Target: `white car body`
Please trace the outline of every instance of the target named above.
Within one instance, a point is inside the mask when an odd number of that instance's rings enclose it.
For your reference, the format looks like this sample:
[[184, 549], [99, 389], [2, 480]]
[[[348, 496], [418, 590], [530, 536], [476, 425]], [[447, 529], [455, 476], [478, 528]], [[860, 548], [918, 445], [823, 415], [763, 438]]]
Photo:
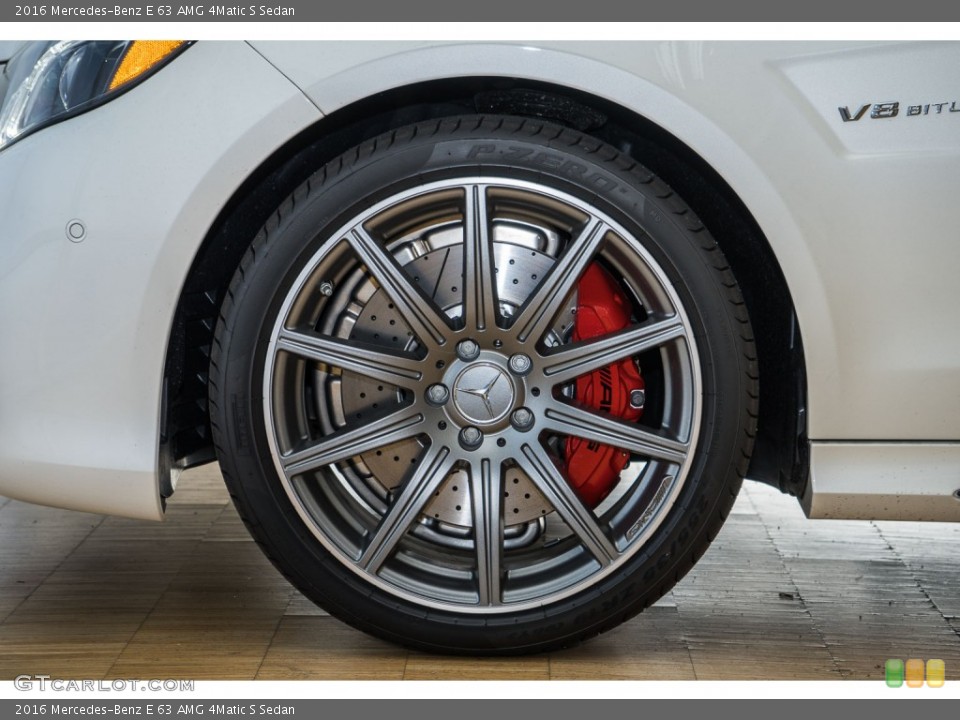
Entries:
[[[960, 306], [960, 202], [960, 44], [651, 42], [647, 43], [199, 42], [137, 87], [112, 101], [23, 138], [0, 152], [0, 494], [34, 503], [157, 520], [176, 471], [162, 454], [164, 373], [176, 310], [198, 251], [235, 193], [263, 162], [309, 127], [322, 135], [326, 119], [380, 94], [436, 80], [512, 77], [603, 99], [660, 127], [693, 151], [728, 184], [762, 230], [787, 282], [802, 340], [806, 381], [804, 431], [809, 443], [809, 478], [799, 479], [809, 516], [960, 521], [960, 339], [955, 309]], [[66, 228], [76, 220], [86, 229], [81, 242], [72, 241]], [[899, 102], [895, 118], [874, 105]]]

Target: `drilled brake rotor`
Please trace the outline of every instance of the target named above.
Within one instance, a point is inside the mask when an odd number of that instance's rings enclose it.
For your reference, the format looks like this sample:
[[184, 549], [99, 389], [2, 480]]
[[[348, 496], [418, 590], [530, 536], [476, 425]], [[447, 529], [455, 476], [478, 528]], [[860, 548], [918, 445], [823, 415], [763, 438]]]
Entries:
[[[460, 318], [462, 305], [462, 230], [459, 224], [445, 224], [405, 238], [393, 246], [394, 255], [413, 281], [451, 318]], [[554, 234], [523, 223], [495, 223], [493, 233], [497, 288], [502, 316], [509, 317], [515, 313], [555, 262], [559, 241]], [[368, 280], [358, 285], [343, 310], [337, 333], [352, 340], [376, 344], [393, 351], [412, 351], [417, 346], [413, 334], [385, 293]], [[423, 443], [417, 439], [410, 439], [361, 455], [357, 471], [378, 497], [396, 489], [407, 470], [416, 463], [423, 450]], [[401, 389], [345, 371], [340, 382], [342, 414], [334, 409], [334, 418], [361, 423], [366, 416], [372, 418], [401, 403]], [[424, 516], [450, 525], [468, 527], [472, 526], [472, 510], [467, 472], [458, 469], [453, 471], [424, 510]], [[510, 468], [506, 474], [504, 497], [504, 515], [507, 526], [527, 523], [549, 513], [552, 508], [527, 475], [518, 469]], [[571, 296], [546, 342], [556, 344], [568, 337], [573, 323], [575, 297]]]

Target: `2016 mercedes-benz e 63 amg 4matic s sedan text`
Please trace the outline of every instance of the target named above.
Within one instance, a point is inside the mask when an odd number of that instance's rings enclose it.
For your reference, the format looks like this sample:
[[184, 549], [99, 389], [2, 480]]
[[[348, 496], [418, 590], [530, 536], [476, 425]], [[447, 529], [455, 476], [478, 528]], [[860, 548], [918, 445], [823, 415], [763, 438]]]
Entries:
[[616, 625], [655, 601], [692, 567], [717, 533], [745, 476], [796, 496], [810, 517], [960, 520], [960, 334], [957, 330], [960, 206], [960, 45], [949, 43], [428, 43], [65, 41], [5, 45], [0, 122], [0, 493], [31, 502], [159, 520], [181, 469], [218, 460], [236, 506], [265, 552], [298, 588], [337, 617], [369, 632], [419, 648], [464, 653], [526, 652], [565, 646]]

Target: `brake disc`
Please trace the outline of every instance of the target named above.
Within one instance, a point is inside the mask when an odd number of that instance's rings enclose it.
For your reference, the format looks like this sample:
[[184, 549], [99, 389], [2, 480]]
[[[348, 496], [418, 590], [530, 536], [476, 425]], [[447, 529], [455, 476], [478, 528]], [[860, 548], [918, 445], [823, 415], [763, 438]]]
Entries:
[[[416, 232], [391, 244], [391, 252], [413, 281], [454, 321], [461, 317], [462, 287], [462, 229], [459, 223], [446, 223]], [[560, 242], [555, 232], [517, 221], [495, 223], [492, 229], [497, 288], [503, 317], [514, 315], [555, 262]], [[416, 339], [389, 299], [360, 269], [352, 279], [353, 285], [349, 293], [337, 293], [342, 298], [335, 334], [349, 339], [378, 345], [393, 351], [416, 351]], [[334, 426], [374, 418], [402, 402], [402, 389], [345, 371], [332, 385], [327, 398], [316, 398], [318, 403], [329, 402], [318, 414], [331, 418]], [[403, 477], [424, 451], [424, 443], [418, 439], [410, 439], [363, 454], [352, 462], [351, 473], [362, 486], [353, 488], [373, 505], [386, 504], [390, 494], [396, 491]], [[423, 515], [438, 529], [448, 528], [453, 536], [472, 526], [472, 509], [467, 472], [456, 469], [437, 490], [433, 500], [425, 507]], [[504, 495], [504, 522], [508, 526], [521, 526], [538, 520], [553, 509], [526, 474], [517, 468], [507, 468]], [[574, 322], [576, 296], [572, 293], [545, 342], [549, 345], [561, 344], [569, 338]], [[505, 536], [524, 537], [530, 535], [520, 527], [505, 531]]]

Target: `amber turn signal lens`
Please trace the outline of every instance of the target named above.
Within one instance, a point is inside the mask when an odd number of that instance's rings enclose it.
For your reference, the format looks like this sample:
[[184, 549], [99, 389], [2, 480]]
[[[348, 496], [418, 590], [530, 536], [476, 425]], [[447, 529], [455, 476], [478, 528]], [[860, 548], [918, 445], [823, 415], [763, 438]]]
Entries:
[[185, 44], [183, 40], [175, 41], [133, 41], [127, 49], [110, 83], [109, 90], [114, 90], [149, 70]]

